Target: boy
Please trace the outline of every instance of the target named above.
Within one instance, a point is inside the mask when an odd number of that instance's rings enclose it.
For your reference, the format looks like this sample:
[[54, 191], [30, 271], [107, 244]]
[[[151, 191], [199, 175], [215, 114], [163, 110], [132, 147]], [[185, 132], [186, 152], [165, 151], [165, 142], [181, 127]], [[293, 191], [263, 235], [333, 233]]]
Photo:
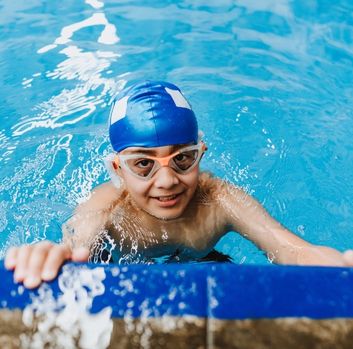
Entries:
[[148, 261], [157, 257], [168, 256], [178, 260], [201, 259], [212, 253], [214, 246], [220, 238], [230, 230], [234, 230], [251, 240], [277, 263], [309, 265], [353, 265], [353, 250], [343, 254], [331, 248], [313, 245], [301, 239], [284, 228], [268, 214], [260, 204], [238, 187], [199, 171], [199, 163], [207, 148], [199, 136], [196, 118], [189, 104], [176, 86], [165, 82], [146, 81], [138, 83], [122, 91], [114, 102], [110, 116], [110, 141], [116, 153], [108, 162], [114, 179], [95, 188], [88, 200], [77, 208], [74, 215], [63, 227], [64, 237], [62, 245], [46, 242], [10, 249], [7, 254], [5, 264], [7, 268], [15, 270], [14, 279], [29, 288], [37, 287], [42, 280], [52, 280], [65, 260], [87, 261], [90, 255], [93, 260], [112, 258], [116, 262], [129, 262]]

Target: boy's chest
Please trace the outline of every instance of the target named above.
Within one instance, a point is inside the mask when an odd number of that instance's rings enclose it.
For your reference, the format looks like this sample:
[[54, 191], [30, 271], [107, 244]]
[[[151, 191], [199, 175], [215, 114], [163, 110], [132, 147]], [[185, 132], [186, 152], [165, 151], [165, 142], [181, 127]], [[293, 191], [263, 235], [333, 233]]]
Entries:
[[131, 217], [127, 220], [127, 215], [124, 215], [124, 219], [117, 220], [111, 227], [109, 233], [114, 239], [119, 253], [123, 255], [133, 253], [150, 258], [172, 255], [176, 253], [188, 255], [195, 257], [201, 257], [205, 255], [212, 249], [219, 239], [225, 232], [225, 228], [221, 220], [216, 208], [209, 206], [202, 206], [197, 209], [194, 215], [172, 221], [150, 220], [145, 220], [139, 216]]

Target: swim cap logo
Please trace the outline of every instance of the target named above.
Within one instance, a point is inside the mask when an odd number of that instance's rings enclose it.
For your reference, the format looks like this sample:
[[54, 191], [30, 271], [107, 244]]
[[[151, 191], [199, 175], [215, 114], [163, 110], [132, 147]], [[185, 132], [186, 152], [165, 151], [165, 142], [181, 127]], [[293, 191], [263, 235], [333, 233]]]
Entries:
[[166, 92], [170, 95], [174, 102], [177, 107], [186, 108], [191, 110], [191, 107], [185, 98], [181, 93], [179, 90], [176, 90], [170, 89], [167, 87], [165, 87]]
[[111, 112], [110, 121], [110, 125], [111, 125], [118, 121], [126, 116], [127, 105], [129, 97], [130, 96], [125, 96], [116, 102]]

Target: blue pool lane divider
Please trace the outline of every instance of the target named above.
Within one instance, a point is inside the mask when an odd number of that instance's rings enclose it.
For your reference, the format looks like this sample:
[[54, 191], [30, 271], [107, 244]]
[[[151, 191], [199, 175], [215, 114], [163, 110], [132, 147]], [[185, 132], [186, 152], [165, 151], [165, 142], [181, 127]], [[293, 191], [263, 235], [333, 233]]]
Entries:
[[[70, 263], [65, 266], [75, 270], [85, 269], [89, 272], [101, 267], [104, 274], [102, 282], [104, 292], [94, 297], [90, 313], [96, 313], [107, 307], [111, 307], [111, 318], [125, 318], [127, 311], [132, 318], [146, 317], [161, 317], [165, 315], [182, 317], [188, 315], [199, 317], [226, 320], [259, 319], [263, 318], [304, 317], [316, 319], [353, 318], [353, 268], [280, 266], [272, 265], [266, 266], [196, 263], [190, 264], [142, 265], [116, 266], [112, 265], [76, 264]], [[0, 308], [9, 310], [18, 309], [23, 310], [38, 295], [38, 290], [28, 290], [13, 282], [13, 273], [6, 270], [1, 262], [0, 267]], [[54, 296], [60, 296], [62, 289], [57, 279], [48, 284]]]

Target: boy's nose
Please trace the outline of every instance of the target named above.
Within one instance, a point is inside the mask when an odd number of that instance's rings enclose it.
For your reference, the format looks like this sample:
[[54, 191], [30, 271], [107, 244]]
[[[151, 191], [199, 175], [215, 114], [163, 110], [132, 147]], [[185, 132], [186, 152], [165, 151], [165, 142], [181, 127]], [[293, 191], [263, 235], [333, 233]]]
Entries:
[[161, 167], [155, 174], [155, 183], [154, 181], [155, 186], [159, 188], [163, 188], [167, 189], [170, 188], [179, 183], [179, 180], [175, 172], [172, 168], [165, 166], [167, 167]]

